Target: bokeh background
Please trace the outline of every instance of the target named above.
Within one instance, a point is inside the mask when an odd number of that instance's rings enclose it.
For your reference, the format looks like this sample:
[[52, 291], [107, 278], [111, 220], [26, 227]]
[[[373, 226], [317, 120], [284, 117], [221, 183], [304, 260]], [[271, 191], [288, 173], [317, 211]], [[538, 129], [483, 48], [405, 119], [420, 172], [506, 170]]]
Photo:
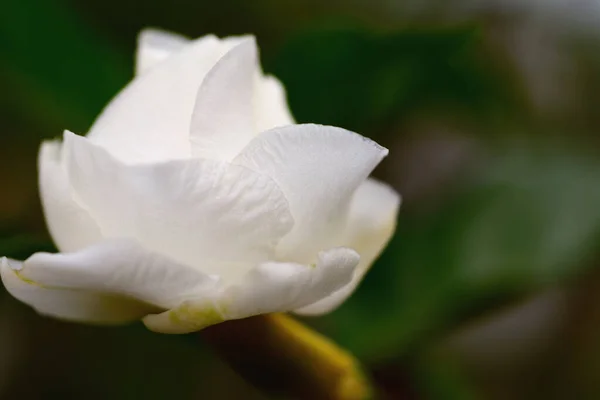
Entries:
[[[83, 135], [105, 103], [132, 77], [136, 32], [151, 25], [195, 37], [214, 32], [220, 35], [255, 33], [265, 69], [277, 75], [287, 86], [290, 107], [298, 121], [337, 125], [373, 138], [392, 151], [374, 175], [394, 186], [404, 197], [396, 236], [354, 296], [332, 315], [305, 321], [357, 355], [385, 399], [600, 399], [600, 125], [600, 1], [596, 0], [218, 0], [101, 0], [1, 0], [0, 21], [0, 254], [18, 258], [53, 247], [44, 224], [36, 188], [36, 157], [40, 140], [59, 136], [65, 128]], [[267, 399], [237, 376], [195, 336], [166, 336], [149, 333], [140, 325], [118, 328], [95, 328], [41, 318], [0, 290], [0, 399]]]

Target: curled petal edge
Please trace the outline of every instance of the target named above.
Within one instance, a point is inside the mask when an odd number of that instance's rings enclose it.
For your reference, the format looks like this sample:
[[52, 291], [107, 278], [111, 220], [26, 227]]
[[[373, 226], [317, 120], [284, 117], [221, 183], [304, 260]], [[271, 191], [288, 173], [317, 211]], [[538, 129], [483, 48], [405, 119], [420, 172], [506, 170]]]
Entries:
[[333, 248], [319, 253], [318, 262], [309, 265], [301, 264], [272, 262], [260, 264], [248, 273], [239, 282], [232, 285], [225, 285], [213, 292], [199, 298], [182, 302], [179, 306], [159, 314], [145, 316], [143, 321], [147, 328], [157, 332], [175, 334], [193, 332], [227, 320], [240, 319], [257, 315], [278, 312], [287, 312], [315, 302], [331, 294], [349, 283], [360, 260], [358, 253], [348, 248]]
[[60, 319], [97, 324], [122, 324], [141, 319], [150, 330], [162, 333], [186, 333], [200, 330], [208, 326], [228, 320], [239, 319], [266, 313], [291, 311], [322, 299], [349, 283], [360, 260], [358, 253], [348, 248], [335, 248], [320, 252], [317, 263], [308, 265], [291, 263], [269, 262], [259, 264], [236, 282], [226, 282], [188, 266], [178, 264], [166, 257], [149, 252], [134, 241], [122, 238], [99, 243], [77, 252], [52, 254], [38, 253], [23, 262], [1, 258], [0, 275], [8, 291], [16, 298], [34, 308], [38, 313]]

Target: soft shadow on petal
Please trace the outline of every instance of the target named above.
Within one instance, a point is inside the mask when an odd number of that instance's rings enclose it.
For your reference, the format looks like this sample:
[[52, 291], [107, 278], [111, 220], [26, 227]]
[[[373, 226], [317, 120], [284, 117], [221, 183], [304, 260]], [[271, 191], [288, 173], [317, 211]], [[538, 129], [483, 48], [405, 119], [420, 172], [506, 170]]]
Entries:
[[386, 155], [388, 151], [370, 139], [340, 128], [310, 124], [302, 124], [273, 129], [261, 134], [249, 143], [232, 162], [273, 178], [288, 200], [293, 218], [296, 222], [293, 229], [281, 242], [278, 249], [279, 258], [299, 262], [310, 262], [314, 255], [343, 232], [352, 194]]
[[[213, 118], [215, 107], [230, 107], [229, 102], [220, 105], [215, 103], [224, 103], [213, 100], [218, 96], [225, 100], [234, 99], [239, 104], [239, 96], [240, 88], [235, 89], [235, 96], [230, 96], [229, 92], [223, 93], [220, 87], [230, 87], [235, 86], [233, 80], [240, 79], [239, 72], [246, 77], [247, 73], [254, 71], [254, 79], [252, 91], [253, 113], [253, 121], [241, 121], [237, 110], [232, 110], [230, 114], [242, 122], [247, 123], [246, 127], [250, 128], [254, 127], [254, 135], [276, 127], [290, 125], [295, 123], [289, 109], [285, 89], [281, 82], [274, 76], [265, 76], [259, 68], [256, 54], [250, 54], [255, 60], [244, 60], [240, 58], [245, 54], [227, 55], [228, 61], [220, 60], [217, 64], [228, 64], [226, 68], [221, 67], [212, 69], [220, 70], [218, 76], [211, 77], [214, 73], [209, 72], [210, 82], [205, 77], [204, 88], [200, 92], [205, 99], [196, 105], [195, 109], [209, 101], [207, 112], [197, 112], [203, 117]], [[147, 28], [142, 30], [138, 36], [138, 44], [136, 58], [136, 75], [142, 74], [191, 43], [190, 39], [175, 33], [154, 28]], [[222, 39], [222, 43], [229, 45], [245, 40], [252, 41], [251, 37], [232, 37]], [[228, 118], [223, 122], [227, 125], [232, 124]], [[229, 140], [223, 140], [225, 146], [229, 144]], [[242, 82], [246, 89], [248, 82]], [[201, 136], [203, 130], [199, 128]], [[242, 145], [246, 144], [250, 137]]]
[[218, 281], [194, 268], [177, 263], [165, 257], [148, 251], [134, 241], [125, 239], [106, 240], [75, 253], [37, 253], [22, 263], [4, 258], [0, 270], [1, 277], [4, 285], [13, 296], [36, 309], [39, 313], [63, 319], [95, 323], [122, 323], [139, 319], [148, 314], [180, 304], [183, 299], [213, 290]]
[[275, 128], [296, 124], [288, 106], [287, 98], [285, 89], [282, 83], [274, 76], [259, 76], [256, 84], [255, 105], [255, 127], [257, 134]]
[[220, 40], [214, 36], [209, 35], [194, 41], [133, 80], [110, 102], [95, 122], [88, 135], [91, 140], [107, 149], [120, 160], [129, 163], [136, 163], [186, 158], [191, 154], [189, 139], [190, 122], [198, 90], [206, 74], [225, 53], [239, 42], [232, 40]]
[[183, 263], [196, 266], [206, 272], [218, 274], [226, 279], [242, 274], [258, 263], [272, 259], [277, 243], [292, 228], [293, 223], [285, 197], [272, 179], [242, 167], [211, 160], [180, 160], [148, 165], [125, 165], [114, 158], [103, 149], [89, 142], [86, 138], [66, 132], [65, 148], [70, 176], [75, 192], [99, 223], [105, 237], [135, 237], [146, 247]]
[[64, 252], [75, 251], [102, 240], [102, 235], [97, 224], [90, 215], [74, 198], [65, 165], [62, 159], [62, 144], [58, 141], [44, 141], [41, 146], [38, 159], [40, 194], [46, 221], [51, 234], [57, 247]]
[[146, 72], [160, 62], [165, 60], [174, 53], [182, 49], [185, 45], [190, 43], [190, 39], [178, 34], [154, 28], [146, 28], [141, 31], [138, 36], [138, 45], [136, 55], [136, 76]]
[[192, 153], [194, 157], [222, 160], [230, 160], [252, 139], [256, 131], [254, 124], [253, 105], [255, 86], [255, 78], [258, 72], [258, 51], [254, 38], [248, 38], [225, 54], [208, 73], [201, 85], [198, 92], [191, 123], [190, 138]]
[[315, 315], [327, 313], [338, 307], [342, 303], [352, 294], [369, 269], [388, 243], [395, 230], [397, 217], [401, 201], [399, 194], [390, 186], [372, 179], [367, 179], [357, 190], [353, 197], [351, 205], [348, 224], [341, 244], [351, 247], [360, 254], [361, 260], [350, 283], [327, 297], [315, 303], [297, 310], [298, 314]]
[[150, 315], [144, 318], [144, 322], [150, 330], [165, 333], [185, 333], [199, 330], [211, 325], [231, 319], [239, 319], [261, 314], [276, 312], [287, 312], [315, 302], [325, 297], [349, 283], [360, 258], [354, 250], [346, 248], [334, 248], [320, 253], [317, 264], [309, 265], [272, 262], [261, 264], [252, 270], [237, 283], [229, 286], [225, 285], [212, 297], [208, 296], [186, 301], [174, 309], [155, 315]]

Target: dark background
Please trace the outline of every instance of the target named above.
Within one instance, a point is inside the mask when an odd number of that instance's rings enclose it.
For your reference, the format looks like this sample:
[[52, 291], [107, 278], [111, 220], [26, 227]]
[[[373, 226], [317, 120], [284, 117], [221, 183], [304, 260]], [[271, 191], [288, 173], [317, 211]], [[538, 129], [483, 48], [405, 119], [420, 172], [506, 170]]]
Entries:
[[[600, 146], [597, 133], [600, 128], [600, 2], [545, 0], [330, 0], [219, 0], [102, 0], [0, 0], [0, 254], [22, 259], [36, 251], [53, 249], [44, 224], [36, 188], [36, 158], [40, 140], [59, 136], [65, 128], [83, 135], [100, 110], [132, 76], [136, 32], [152, 25], [192, 36], [256, 33], [265, 69], [277, 75], [286, 84], [291, 110], [299, 122], [331, 123], [369, 136], [390, 149], [390, 155], [374, 174], [404, 195], [397, 234], [355, 295], [333, 314], [305, 321], [356, 354], [388, 399], [595, 399], [600, 397]], [[166, 336], [148, 333], [140, 324], [122, 328], [94, 328], [44, 319], [0, 290], [0, 399], [258, 399], [267, 398], [247, 385], [194, 336]]]

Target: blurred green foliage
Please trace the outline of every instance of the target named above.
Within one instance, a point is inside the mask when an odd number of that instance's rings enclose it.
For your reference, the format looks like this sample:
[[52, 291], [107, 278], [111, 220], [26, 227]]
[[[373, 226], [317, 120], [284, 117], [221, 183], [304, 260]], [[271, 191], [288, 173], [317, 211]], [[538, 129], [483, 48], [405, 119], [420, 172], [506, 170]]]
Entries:
[[558, 153], [554, 150], [525, 149], [521, 146], [517, 149], [503, 149], [500, 155], [491, 156], [476, 169], [460, 179], [460, 186], [435, 213], [402, 216], [397, 234], [358, 292], [339, 310], [326, 318], [335, 320], [330, 334], [363, 357], [379, 359], [401, 355], [415, 346], [426, 344], [432, 335], [462, 321], [464, 317], [481, 311], [482, 306], [509, 301], [516, 296], [570, 279], [592, 266], [600, 233], [600, 186], [593, 183], [600, 181], [600, 161], [590, 156]]
[[[0, 49], [2, 56], [3, 83], [13, 86], [13, 111], [20, 112], [28, 119], [33, 118], [51, 126], [58, 125], [79, 132], [85, 132], [91, 121], [108, 101], [112, 98], [128, 79], [127, 59], [118, 53], [91, 31], [68, 7], [62, 6], [60, 2], [41, 0], [32, 1], [6, 0], [2, 4], [3, 11], [0, 15]], [[4, 95], [2, 101], [9, 101]], [[50, 135], [57, 136], [59, 131]]]
[[[473, 142], [467, 158], [453, 174], [449, 184], [427, 196], [408, 198], [402, 208], [397, 234], [355, 295], [334, 314], [308, 321], [351, 350], [373, 371], [382, 366], [410, 370], [423, 398], [478, 398], [470, 380], [458, 371], [458, 363], [437, 359], [429, 350], [440, 338], [478, 316], [552, 286], [575, 287], [597, 267], [600, 226], [600, 163], [593, 134], [552, 131], [553, 118], [546, 118], [527, 97], [528, 86], [511, 54], [492, 44], [488, 25], [476, 18], [460, 24], [418, 24], [383, 30], [363, 24], [332, 22], [323, 17], [318, 25], [313, 23], [286, 33], [285, 38], [263, 52], [267, 69], [285, 82], [292, 111], [298, 121], [338, 125], [370, 136], [393, 149], [408, 145], [427, 133], [411, 128], [422, 121], [451, 121], [462, 129], [459, 137]], [[87, 6], [48, 0], [4, 0], [0, 22], [0, 94], [3, 158], [20, 149], [33, 152], [40, 139], [59, 135], [64, 127], [83, 134], [100, 109], [132, 75], [132, 58], [121, 49], [134, 47], [130, 32], [147, 22], [133, 19], [129, 26], [112, 29], [110, 21], [98, 20], [91, 24], [81, 12]], [[72, 372], [81, 388], [97, 388], [108, 379], [112, 384], [92, 398], [191, 398], [201, 385], [214, 385], [209, 398], [229, 396], [260, 398], [191, 338], [168, 338], [152, 335], [139, 327], [116, 329], [84, 328], [42, 320], [32, 315], [21, 322], [38, 329], [48, 329], [69, 355], [58, 369]], [[14, 218], [0, 222], [0, 254], [23, 258], [35, 251], [52, 250], [47, 234], [30, 224], [17, 225]], [[418, 157], [408, 167], [394, 163], [394, 150], [379, 176], [403, 192], [403, 183], [397, 172], [420, 178], [427, 168]], [[24, 357], [31, 364], [57, 354], [44, 348], [50, 341], [30, 334], [28, 346], [43, 354]], [[280, 30], [283, 23], [266, 14], [254, 23], [263, 34]], [[2, 170], [2, 181], [16, 194], [20, 187], [15, 170], [25, 166], [15, 165]], [[576, 356], [570, 360], [590, 383], [600, 377], [600, 370], [581, 367]], [[561, 126], [569, 126], [569, 117], [584, 127], [579, 114], [567, 115]], [[580, 380], [569, 379], [586, 388], [591, 398], [599, 394]], [[73, 371], [73, 364], [94, 360], [82, 370]], [[237, 32], [238, 26], [220, 26], [222, 33]], [[597, 333], [597, 325], [583, 323], [584, 328]], [[227, 2], [210, 6], [226, 8], [237, 2]], [[58, 389], [69, 392], [69, 383], [61, 382]], [[28, 365], [40, 376], [46, 371]], [[16, 396], [23, 394], [15, 384], [12, 388]], [[584, 365], [598, 365], [596, 358]], [[15, 304], [21, 313], [31, 312]], [[255, 7], [264, 11], [265, 1]], [[113, 44], [109, 35], [122, 41]]]
[[492, 67], [492, 58], [487, 58], [481, 35], [476, 26], [441, 28], [402, 29], [392, 33], [376, 34], [363, 28], [327, 25], [299, 33], [286, 43], [274, 62], [273, 73], [285, 82], [291, 107], [298, 121], [328, 124], [363, 132], [378, 132], [412, 114], [426, 110], [441, 109], [446, 113], [467, 112], [473, 116], [482, 117], [501, 111], [516, 111], [519, 100], [516, 90], [511, 91], [506, 79], [500, 79], [503, 73]]

